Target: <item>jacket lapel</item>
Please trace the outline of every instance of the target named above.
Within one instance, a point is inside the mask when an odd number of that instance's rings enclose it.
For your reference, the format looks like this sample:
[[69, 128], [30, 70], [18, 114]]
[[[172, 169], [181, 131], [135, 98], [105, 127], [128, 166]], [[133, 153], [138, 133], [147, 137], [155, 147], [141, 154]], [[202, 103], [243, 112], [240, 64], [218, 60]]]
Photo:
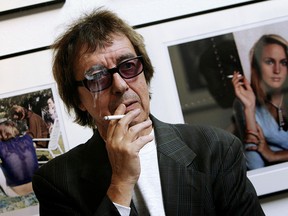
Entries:
[[197, 155], [185, 144], [181, 138], [181, 134], [173, 127], [169, 124], [163, 123], [152, 117], [151, 118], [155, 127], [154, 127], [157, 146], [158, 154], [159, 167], [162, 191], [164, 206], [166, 215], [191, 215], [191, 211], [192, 207], [194, 213], [201, 211], [201, 203], [197, 208], [193, 208], [193, 203], [200, 203], [204, 199], [203, 194], [205, 182], [205, 174], [202, 173], [194, 169], [193, 162]]

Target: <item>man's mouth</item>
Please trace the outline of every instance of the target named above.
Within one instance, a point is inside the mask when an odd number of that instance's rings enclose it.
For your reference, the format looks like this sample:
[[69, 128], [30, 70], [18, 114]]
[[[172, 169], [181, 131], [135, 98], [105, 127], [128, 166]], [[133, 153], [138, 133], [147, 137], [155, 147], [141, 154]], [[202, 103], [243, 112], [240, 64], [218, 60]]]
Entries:
[[137, 101], [130, 101], [126, 103], [124, 103], [126, 107], [126, 109], [125, 113], [126, 113], [136, 108]]

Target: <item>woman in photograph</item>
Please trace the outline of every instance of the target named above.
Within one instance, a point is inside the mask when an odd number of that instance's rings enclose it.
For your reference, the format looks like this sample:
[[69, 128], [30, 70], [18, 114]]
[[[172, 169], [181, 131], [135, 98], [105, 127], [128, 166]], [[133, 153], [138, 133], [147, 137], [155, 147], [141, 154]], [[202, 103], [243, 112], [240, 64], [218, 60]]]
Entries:
[[[250, 54], [251, 66], [251, 86], [246, 77], [241, 76], [239, 72], [234, 73], [232, 81], [237, 99], [243, 107], [243, 113], [236, 112], [236, 121], [241, 132], [239, 133], [244, 135], [245, 151], [247, 162], [247, 168], [251, 170], [278, 163], [288, 161], [288, 136], [287, 107], [288, 96], [287, 91], [288, 51], [288, 44], [286, 40], [280, 36], [272, 34], [273, 35], [263, 35], [255, 44], [251, 50]], [[245, 117], [241, 120], [241, 116]], [[240, 121], [244, 124], [239, 124]]]
[[10, 121], [5, 121], [0, 124], [0, 157], [1, 161], [0, 166], [0, 185], [2, 189], [6, 195], [11, 197], [16, 196], [26, 195], [33, 192], [32, 187], [32, 177], [34, 173], [38, 168], [38, 163], [37, 159], [36, 152], [31, 136], [27, 134], [19, 137], [19, 132], [16, 127], [14, 122]]

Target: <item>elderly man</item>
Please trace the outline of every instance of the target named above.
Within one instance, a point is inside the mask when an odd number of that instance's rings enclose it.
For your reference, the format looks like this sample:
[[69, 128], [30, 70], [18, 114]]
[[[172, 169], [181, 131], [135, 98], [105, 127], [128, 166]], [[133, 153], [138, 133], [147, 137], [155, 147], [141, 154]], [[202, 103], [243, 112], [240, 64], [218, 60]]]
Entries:
[[149, 107], [150, 101], [149, 84], [154, 71], [144, 46], [142, 37], [114, 13], [100, 9], [83, 17], [69, 28], [54, 44], [55, 54], [53, 73], [59, 89], [59, 93], [67, 108], [75, 113], [75, 121], [81, 125], [93, 127], [94, 133], [91, 139], [42, 166], [33, 178], [33, 187], [40, 204], [40, 215], [129, 215], [228, 215], [263, 215], [254, 188], [247, 178], [241, 143], [235, 136], [216, 128], [180, 124], [174, 125], [161, 122], [151, 115]]

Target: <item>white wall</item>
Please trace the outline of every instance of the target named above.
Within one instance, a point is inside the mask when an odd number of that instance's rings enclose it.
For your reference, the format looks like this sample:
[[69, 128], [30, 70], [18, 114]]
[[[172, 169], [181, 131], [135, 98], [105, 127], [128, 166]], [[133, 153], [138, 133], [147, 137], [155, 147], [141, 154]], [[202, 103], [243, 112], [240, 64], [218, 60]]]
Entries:
[[[0, 27], [0, 56], [7, 54], [42, 46], [50, 45], [57, 34], [63, 30], [63, 25], [77, 18], [84, 12], [90, 11], [94, 8], [101, 6], [111, 9], [115, 11], [132, 25], [136, 25], [172, 17], [179, 16], [183, 14], [187, 14], [212, 8], [224, 6], [230, 4], [235, 4], [239, 2], [248, 2], [252, 0], [218, 0], [213, 3], [209, 0], [183, 0], [179, 1], [175, 0], [158, 0], [138, 1], [136, 4], [134, 0], [111, 1], [113, 0], [100, 0], [96, 1], [90, 0], [66, 0], [66, 1], [63, 7], [59, 9], [36, 13], [33, 14], [24, 12], [20, 16], [12, 15], [12, 19], [0, 18], [1, 22]], [[1, 1], [0, 7], [6, 3]]]
[[[227, 0], [210, 1], [206, 0], [152, 0], [142, 1], [124, 0], [120, 1], [102, 0], [98, 1], [78, 0], [66, 0], [63, 7], [45, 11], [38, 9], [28, 12], [24, 12], [0, 17], [0, 56], [3, 56], [27, 50], [50, 45], [58, 34], [64, 30], [65, 26], [84, 12], [89, 11], [98, 6], [104, 6], [115, 11], [132, 25], [138, 25], [168, 18], [175, 17], [200, 11], [245, 1]], [[145, 36], [149, 54], [155, 67], [156, 73], [151, 88], [152, 94], [152, 112], [160, 119], [169, 122], [183, 122], [183, 118], [173, 75], [166, 46], [177, 41], [185, 41], [205, 35], [211, 35], [214, 31], [223, 32], [236, 26], [240, 26], [244, 23], [251, 24], [274, 18], [280, 19], [287, 16], [287, 0], [275, 0], [234, 9], [219, 20], [218, 13], [210, 14], [208, 19], [203, 15], [184, 20], [181, 25], [175, 25], [172, 31], [166, 32], [170, 24], [160, 25], [144, 28], [137, 30]], [[10, 92], [53, 83], [51, 75], [51, 54], [49, 50], [21, 56], [0, 60], [0, 96]], [[61, 113], [63, 117], [65, 129], [70, 148], [86, 140], [91, 135], [91, 131], [80, 127], [73, 123], [65, 111], [62, 103], [60, 103]], [[276, 195], [260, 200], [266, 215], [286, 215], [288, 208], [288, 193]], [[250, 11], [249, 16], [245, 16], [245, 11]], [[258, 16], [260, 4], [261, 16]]]

